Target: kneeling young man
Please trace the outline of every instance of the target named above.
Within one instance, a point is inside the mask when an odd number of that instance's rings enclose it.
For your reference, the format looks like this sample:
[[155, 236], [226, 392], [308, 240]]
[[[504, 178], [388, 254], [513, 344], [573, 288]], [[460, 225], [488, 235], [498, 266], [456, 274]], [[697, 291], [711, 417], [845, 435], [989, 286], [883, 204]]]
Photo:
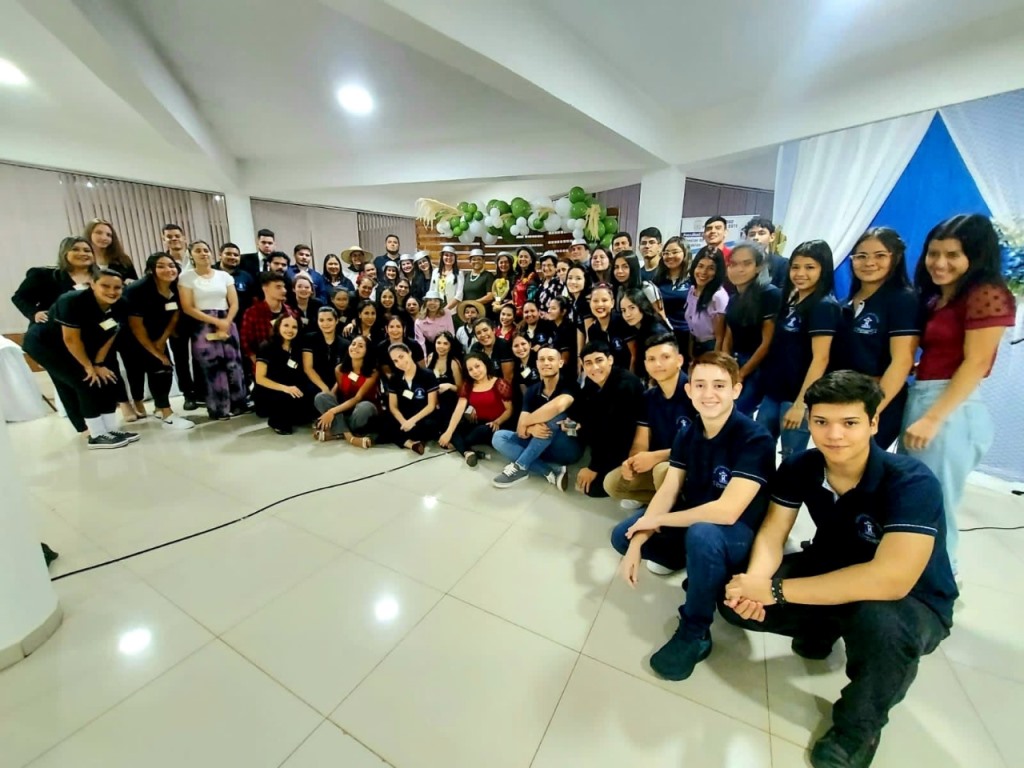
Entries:
[[[840, 636], [845, 640], [849, 682], [833, 707], [832, 728], [812, 747], [811, 764], [817, 768], [870, 765], [890, 709], [902, 700], [916, 675], [920, 657], [932, 652], [949, 633], [957, 591], [947, 553], [941, 487], [927, 467], [912, 457], [887, 453], [873, 442], [883, 391], [871, 377], [849, 371], [837, 371], [820, 378], [805, 393], [811, 433], [817, 447], [784, 460], [773, 483], [770, 510], [756, 537], [747, 572], [734, 577], [726, 588], [722, 614], [728, 621], [748, 629], [792, 636], [794, 652], [806, 658], [825, 659]], [[802, 504], [806, 504], [817, 530], [809, 549], [783, 557], [784, 545]]]
[[767, 484], [774, 470], [774, 441], [766, 429], [735, 409], [734, 402], [741, 392], [738, 364], [725, 353], [709, 352], [697, 358], [685, 387], [697, 413], [692, 425], [678, 433], [671, 449], [668, 474], [644, 513], [638, 513], [614, 528], [611, 544], [622, 554], [621, 576], [633, 587], [638, 581], [641, 559], [647, 559], [669, 570], [687, 569], [688, 583], [685, 603], [679, 608], [680, 623], [673, 637], [651, 657], [651, 668], [664, 679], [685, 680], [712, 649], [710, 630], [717, 601], [730, 577], [745, 565], [757, 529], [768, 506]]

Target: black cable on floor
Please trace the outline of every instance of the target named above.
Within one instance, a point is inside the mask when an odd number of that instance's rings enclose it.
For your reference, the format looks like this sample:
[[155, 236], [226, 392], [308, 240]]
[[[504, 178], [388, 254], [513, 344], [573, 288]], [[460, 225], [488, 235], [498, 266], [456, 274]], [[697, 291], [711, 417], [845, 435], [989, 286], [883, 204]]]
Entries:
[[210, 533], [241, 522], [266, 511], [278, 505], [309, 494], [340, 487], [378, 477], [445, 455], [443, 452], [432, 456], [424, 457], [395, 468], [348, 480], [303, 491], [273, 502], [241, 517], [204, 530], [106, 561], [55, 576], [51, 578], [52, 582], [114, 564]]
[[992, 526], [982, 526], [959, 529], [960, 533], [967, 532], [987, 530], [1009, 531], [1024, 530], [1024, 525], [1021, 526], [1012, 526], [1008, 527]]

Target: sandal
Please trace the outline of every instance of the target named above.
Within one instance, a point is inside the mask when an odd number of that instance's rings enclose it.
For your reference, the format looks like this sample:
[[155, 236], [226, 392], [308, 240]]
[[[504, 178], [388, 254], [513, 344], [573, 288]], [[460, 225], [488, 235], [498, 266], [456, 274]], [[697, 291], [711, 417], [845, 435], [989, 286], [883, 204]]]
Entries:
[[368, 436], [360, 437], [352, 436], [345, 439], [352, 445], [364, 449], [370, 449], [373, 445], [373, 440]]
[[425, 447], [423, 442], [418, 441], [414, 441], [407, 447], [411, 450], [418, 455], [422, 456], [425, 451]]

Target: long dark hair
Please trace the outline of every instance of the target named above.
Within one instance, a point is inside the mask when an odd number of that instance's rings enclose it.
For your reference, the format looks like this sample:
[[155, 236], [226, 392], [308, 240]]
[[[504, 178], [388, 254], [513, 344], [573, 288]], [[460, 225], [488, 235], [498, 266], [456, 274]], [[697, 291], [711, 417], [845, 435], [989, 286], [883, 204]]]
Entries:
[[293, 353], [299, 350], [299, 346], [296, 342], [299, 340], [301, 333], [301, 326], [298, 319], [286, 314], [279, 317], [272, 322], [272, 336], [268, 343], [277, 347], [283, 349], [284, 338], [281, 334], [281, 326], [286, 319], [291, 319], [296, 323], [297, 329], [297, 333], [295, 338], [289, 341], [290, 347], [290, 352]]
[[[640, 288], [642, 284], [641, 271], [638, 257], [631, 251], [625, 251], [615, 255], [611, 262], [612, 270], [612, 283], [618, 286], [620, 290], [632, 290]], [[625, 283], [621, 284], [615, 280], [614, 271], [615, 263], [621, 259], [626, 263], [629, 270], [629, 274]]]
[[[517, 248], [515, 254], [515, 260], [513, 273], [516, 281], [533, 278], [536, 274], [537, 255], [532, 247], [523, 245]], [[520, 267], [519, 262], [519, 255], [525, 250], [531, 259], [529, 265], [525, 270]]]
[[[673, 236], [666, 241], [662, 247], [662, 253], [671, 245], [678, 245], [683, 252], [683, 260], [680, 268], [682, 277], [686, 279], [689, 272], [692, 256], [690, 249], [686, 243], [684, 238], [680, 236]], [[669, 270], [662, 256], [652, 278], [652, 282], [657, 286], [665, 284], [671, 285], [672, 280], [669, 274]]]
[[616, 308], [621, 312], [620, 308], [622, 299], [627, 299], [637, 306], [645, 316], [653, 319], [657, 319], [653, 305], [642, 289], [629, 289], [622, 292], [617, 301], [618, 306]]
[[[905, 256], [907, 246], [897, 231], [888, 227], [875, 227], [868, 230], [858, 238], [853, 247], [851, 253], [855, 252], [860, 245], [870, 239], [878, 239], [890, 253], [892, 257], [890, 268], [882, 287], [906, 290], [912, 287], [907, 271]], [[852, 271], [850, 292], [847, 298], [852, 299], [860, 289], [861, 285], [860, 281]]]
[[437, 360], [436, 341], [440, 338], [444, 338], [449, 342], [450, 350], [447, 356], [445, 374], [450, 375], [452, 370], [453, 364], [458, 365], [461, 370], [463, 357], [463, 348], [461, 344], [450, 331], [445, 330], [438, 334], [431, 345], [431, 351], [427, 358], [426, 367], [432, 369]]
[[463, 363], [467, 370], [466, 377], [467, 381], [472, 381], [468, 374], [468, 362], [474, 359], [480, 361], [484, 366], [486, 370], [485, 380], [495, 378], [497, 378], [491, 357], [481, 350], [477, 349], [466, 353], [463, 359]]
[[744, 290], [736, 292], [730, 299], [730, 305], [735, 306], [739, 325], [746, 327], [760, 324], [763, 286], [758, 278], [766, 257], [765, 251], [759, 243], [747, 240], [739, 243], [732, 248], [731, 256], [734, 260], [738, 252], [745, 250], [750, 251], [754, 259], [756, 270], [754, 277]]
[[375, 369], [375, 365], [373, 357], [374, 353], [373, 343], [371, 339], [362, 334], [356, 334], [350, 338], [350, 342], [343, 352], [339, 366], [342, 373], [350, 373], [354, 371], [353, 362], [349, 352], [349, 348], [356, 339], [362, 339], [366, 348], [366, 353], [359, 373], [366, 376], [371, 375]]
[[969, 263], [968, 270], [958, 283], [952, 299], [955, 300], [967, 294], [973, 287], [985, 284], [1006, 288], [1006, 282], [1001, 271], [1001, 253], [998, 236], [990, 220], [982, 214], [960, 214], [937, 225], [930, 231], [925, 239], [921, 257], [916, 268], [914, 282], [924, 301], [941, 294], [940, 289], [934, 283], [927, 270], [926, 259], [930, 244], [935, 240], [956, 239], [961, 243], [961, 249]]
[[705, 246], [699, 250], [692, 260], [689, 273], [689, 278], [692, 286], [691, 291], [696, 288], [695, 270], [700, 262], [705, 259], [712, 261], [715, 268], [715, 274], [706, 286], [702, 287], [696, 306], [698, 312], [705, 312], [716, 292], [721, 288], [725, 278], [725, 262], [721, 251]]
[[[609, 249], [599, 245], [592, 250], [589, 270], [592, 284], [607, 283], [611, 284], [613, 280], [613, 260], [611, 252]], [[600, 273], [593, 267], [593, 260], [594, 256], [598, 251], [602, 251], [606, 256], [608, 260], [608, 267]]]
[[821, 275], [813, 293], [806, 300], [798, 302], [793, 295], [795, 290], [789, 270], [787, 273], [783, 293], [783, 298], [787, 306], [795, 306], [798, 314], [802, 317], [806, 318], [817, 303], [832, 293], [834, 282], [834, 267], [832, 250], [824, 240], [812, 240], [801, 243], [797, 246], [789, 257], [791, 271], [793, 261], [799, 257], [810, 258], [820, 265]]
[[[514, 281], [516, 265], [511, 255], [506, 252], [500, 252], [495, 259], [495, 275], [496, 279], [503, 278], [507, 279], [510, 283]], [[500, 268], [500, 263], [503, 258], [508, 261], [509, 269], [503, 272]]]
[[345, 277], [344, 272], [344, 265], [339, 256], [332, 253], [327, 253], [322, 261], [321, 268], [321, 273], [328, 282], [331, 280], [331, 276], [327, 271], [327, 263], [333, 261], [339, 265], [338, 278], [340, 279]]

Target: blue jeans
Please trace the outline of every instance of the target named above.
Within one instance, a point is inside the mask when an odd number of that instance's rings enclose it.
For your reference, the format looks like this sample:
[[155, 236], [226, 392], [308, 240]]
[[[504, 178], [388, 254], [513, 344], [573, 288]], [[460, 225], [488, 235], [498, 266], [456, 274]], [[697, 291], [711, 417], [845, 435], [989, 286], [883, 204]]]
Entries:
[[[748, 376], [744, 379], [741, 393], [733, 405], [741, 413], [752, 418], [762, 399], [761, 371], [758, 367]], [[751, 355], [735, 355], [737, 362], [741, 367], [747, 363]]]
[[493, 447], [510, 461], [544, 478], [553, 471], [553, 466], [565, 466], [577, 462], [582, 454], [582, 447], [577, 439], [569, 436], [559, 428], [558, 422], [565, 418], [564, 414], [546, 424], [553, 434], [547, 438], [520, 438], [514, 430], [500, 430], [495, 433], [492, 440]]
[[[688, 582], [685, 602], [679, 610], [685, 636], [697, 639], [705, 638], [713, 621], [716, 606], [730, 578], [742, 570], [748, 560], [755, 532], [740, 522], [728, 526], [709, 523], [697, 523], [686, 528], [666, 528], [650, 537], [641, 548], [641, 557], [674, 570], [686, 567]], [[621, 554], [625, 554], [630, 544], [624, 533], [643, 515], [642, 510], [614, 527], [611, 537], [612, 546]]]
[[[935, 438], [923, 451], [910, 453], [901, 439], [898, 444], [898, 451], [918, 458], [935, 474], [941, 486], [947, 530], [947, 549], [954, 574], [958, 572], [957, 550], [959, 535], [956, 513], [960, 505], [968, 476], [978, 466], [994, 441], [994, 426], [987, 408], [981, 399], [980, 393], [976, 390], [968, 399], [961, 403], [946, 419]], [[948, 387], [949, 380], [915, 381], [910, 391], [904, 417], [904, 429], [922, 417]]]
[[793, 402], [781, 402], [766, 395], [762, 400], [756, 416], [756, 421], [766, 427], [775, 439], [781, 438], [781, 454], [784, 459], [793, 454], [806, 450], [810, 439], [810, 435], [806, 411], [799, 429], [782, 429], [782, 419], [787, 411], [792, 407]]

